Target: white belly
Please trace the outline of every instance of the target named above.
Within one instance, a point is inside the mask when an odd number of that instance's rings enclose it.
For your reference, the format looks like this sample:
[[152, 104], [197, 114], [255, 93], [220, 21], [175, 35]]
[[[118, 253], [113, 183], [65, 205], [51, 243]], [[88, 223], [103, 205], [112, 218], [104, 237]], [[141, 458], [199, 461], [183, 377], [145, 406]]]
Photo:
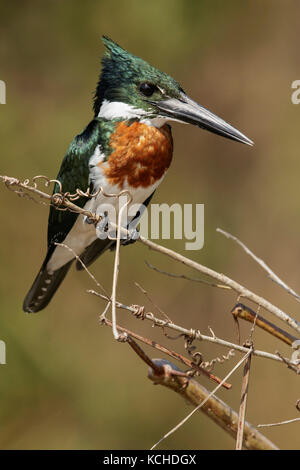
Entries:
[[[79, 214], [74, 225], [66, 237], [63, 243], [79, 256], [91, 243], [97, 239], [96, 227], [92, 224], [88, 224], [85, 217]], [[140, 207], [159, 185], [163, 179], [165, 175], [154, 184], [146, 188], [140, 187], [136, 188], [128, 187], [125, 181], [124, 188], [129, 191], [132, 199], [128, 205], [127, 212], [125, 210], [122, 219], [122, 226], [126, 228], [128, 224], [135, 215]], [[83, 208], [100, 216], [110, 208], [115, 214], [116, 220], [110, 221], [116, 224], [119, 211], [120, 203], [118, 197], [107, 197], [100, 192], [97, 197], [90, 199]], [[57, 246], [46, 267], [50, 272], [58, 269], [74, 258], [74, 254], [71, 251], [64, 247]], [[121, 189], [117, 186], [108, 185], [98, 166], [97, 177], [93, 180], [95, 192], [100, 185], [106, 194], [119, 194]], [[127, 199], [122, 199], [122, 205]]]

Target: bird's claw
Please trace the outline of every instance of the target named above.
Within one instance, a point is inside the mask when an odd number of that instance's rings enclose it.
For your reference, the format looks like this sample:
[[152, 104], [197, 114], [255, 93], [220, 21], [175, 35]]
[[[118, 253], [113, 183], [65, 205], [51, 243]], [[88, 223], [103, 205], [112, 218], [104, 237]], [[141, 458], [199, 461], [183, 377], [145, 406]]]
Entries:
[[124, 239], [121, 238], [120, 243], [124, 246], [131, 244], [135, 242], [139, 239], [140, 235], [140, 233], [138, 229], [137, 228], [133, 228], [128, 230], [128, 234], [126, 238]]
[[108, 232], [109, 222], [107, 211], [103, 213], [98, 214], [101, 218], [100, 222], [97, 223], [96, 228], [96, 233], [98, 238], [101, 239], [106, 239], [108, 235], [107, 232]]
[[87, 224], [95, 224], [94, 220], [91, 218], [87, 216], [84, 217], [84, 222]]
[[[120, 243], [122, 246], [126, 246], [136, 242], [140, 236], [140, 233], [138, 229], [134, 228], [135, 229], [130, 229], [128, 230], [128, 234], [126, 238], [122, 238], [120, 239]], [[114, 243], [110, 248], [111, 251], [114, 251], [116, 248], [116, 244]]]

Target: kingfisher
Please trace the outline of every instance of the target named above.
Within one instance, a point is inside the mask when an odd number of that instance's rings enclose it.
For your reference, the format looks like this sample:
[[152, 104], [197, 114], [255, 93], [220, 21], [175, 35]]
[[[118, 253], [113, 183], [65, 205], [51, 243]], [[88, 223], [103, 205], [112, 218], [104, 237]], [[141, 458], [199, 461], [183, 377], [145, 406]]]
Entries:
[[[73, 139], [62, 162], [54, 189], [54, 194], [60, 190], [73, 194], [79, 189], [85, 193], [88, 187], [96, 197], [90, 198], [82, 193], [76, 204], [94, 214], [107, 215], [103, 209], [108, 203], [112, 205], [112, 199], [108, 195], [117, 194], [126, 189], [130, 194], [132, 207], [147, 207], [155, 191], [164, 178], [172, 161], [173, 143], [171, 128], [167, 122], [174, 121], [191, 124], [219, 135], [252, 146], [252, 141], [239, 131], [187, 96], [180, 84], [167, 74], [162, 72], [142, 59], [130, 53], [106, 36], [101, 37], [106, 48], [102, 61], [102, 68], [94, 96], [94, 117], [82, 132]], [[67, 211], [60, 211], [51, 206], [49, 211], [48, 230], [48, 249], [45, 259], [37, 276], [24, 301], [23, 308], [25, 312], [38, 312], [46, 307], [68, 272], [72, 264], [76, 260], [77, 269], [82, 271], [83, 265], [88, 266], [108, 249], [113, 249], [116, 242], [108, 237], [101, 236], [107, 229], [102, 221], [100, 227], [85, 215]], [[134, 226], [138, 224], [142, 211], [137, 211], [130, 219]], [[125, 239], [122, 244], [134, 242], [137, 235]]]

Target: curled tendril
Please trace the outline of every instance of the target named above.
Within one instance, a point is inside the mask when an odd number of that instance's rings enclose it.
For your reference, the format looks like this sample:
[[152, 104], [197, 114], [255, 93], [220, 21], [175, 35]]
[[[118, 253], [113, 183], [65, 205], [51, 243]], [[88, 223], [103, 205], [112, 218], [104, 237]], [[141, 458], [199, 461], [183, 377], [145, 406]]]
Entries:
[[130, 306], [135, 309], [134, 316], [135, 314], [136, 318], [144, 320], [145, 318], [145, 307], [143, 306], [133, 304], [133, 305]]
[[[82, 197], [89, 198], [87, 199], [96, 198], [101, 193], [105, 197], [111, 197], [118, 198], [126, 193], [128, 196], [126, 206], [132, 202], [132, 196], [128, 190], [123, 190], [118, 193], [106, 193], [101, 186], [93, 193], [89, 187], [86, 191], [84, 191], [78, 188], [75, 193], [65, 192], [63, 190], [63, 186], [61, 181], [57, 179], [51, 179], [43, 175], [37, 175], [32, 178], [32, 180], [26, 178], [23, 182], [17, 178], [5, 176], [0, 176], [1, 179], [9, 190], [15, 192], [18, 196], [27, 198], [36, 203], [47, 205], [49, 204], [57, 210], [64, 211], [69, 211], [75, 213], [83, 212], [81, 208], [64, 207], [67, 201], [72, 203]], [[38, 187], [38, 182], [43, 182], [45, 187], [48, 188], [51, 184], [55, 184], [55, 189], [59, 189], [51, 195], [42, 193], [41, 192]], [[103, 216], [93, 214], [92, 212], [88, 212], [88, 216], [91, 221], [96, 224], [100, 222]], [[27, 192], [36, 192], [40, 199], [35, 198]], [[39, 200], [42, 198], [46, 198], [51, 201], [49, 203]]]
[[185, 343], [184, 346], [187, 352], [192, 359], [193, 364], [204, 368], [209, 371], [212, 371], [216, 363], [222, 364], [229, 359], [235, 355], [234, 349], [230, 350], [227, 355], [223, 355], [219, 357], [214, 358], [209, 361], [203, 361], [203, 354], [199, 351], [194, 352], [196, 348], [193, 344], [193, 342], [197, 337], [201, 337], [201, 334], [199, 330], [191, 330], [190, 335], [183, 335], [185, 339]]
[[230, 360], [231, 358], [235, 356], [235, 350], [233, 349], [229, 350], [229, 351], [227, 355], [223, 355], [220, 357], [213, 358], [212, 360], [204, 362], [201, 363], [201, 366], [205, 368], [209, 371], [213, 370], [215, 364], [217, 363], [222, 364], [226, 361]]
[[[29, 185], [30, 181], [29, 179], [25, 179], [23, 183], [18, 179], [11, 177], [5, 177], [5, 176], [1, 178], [4, 182], [8, 190], [13, 192], [17, 194], [20, 197], [25, 197], [32, 201], [36, 203], [41, 203], [39, 204], [48, 205], [45, 202], [36, 200], [35, 198], [26, 192], [26, 187]], [[18, 186], [17, 190], [14, 186]]]
[[[72, 202], [77, 200], [81, 197], [85, 197], [90, 199], [95, 198], [101, 193], [106, 197], [112, 197], [117, 198], [125, 194], [129, 195], [129, 199], [127, 205], [132, 201], [132, 197], [131, 193], [127, 190], [123, 190], [118, 193], [109, 193], [105, 192], [103, 188], [99, 187], [95, 192], [91, 192], [91, 189], [89, 188], [85, 191], [78, 188], [76, 189], [75, 193], [65, 192], [63, 190], [63, 186], [61, 181], [57, 179], [51, 179], [44, 175], [37, 175], [32, 178], [32, 180], [26, 178], [23, 182], [18, 179], [13, 177], [3, 176], [1, 178], [9, 190], [13, 191], [20, 195], [27, 194], [23, 190], [38, 190], [38, 182], [43, 180], [44, 186], [48, 188], [51, 184], [58, 185], [58, 190], [52, 196], [52, 198], [58, 205], [63, 204], [66, 199]], [[18, 186], [19, 189], [11, 188], [14, 186]]]
[[21, 183], [20, 180], [19, 180], [15, 178], [5, 177], [4, 175], [3, 180], [8, 190], [15, 192], [17, 192], [16, 190], [12, 188], [13, 187], [11, 186], [18, 185]]
[[184, 346], [190, 357], [192, 357], [193, 361], [192, 361], [195, 365], [199, 366], [202, 364], [203, 360], [203, 356], [201, 352], [200, 351], [192, 352], [197, 348], [192, 344], [195, 339], [197, 335], [197, 331], [195, 330], [191, 330], [191, 335], [187, 336], [187, 335], [184, 336], [185, 340]]

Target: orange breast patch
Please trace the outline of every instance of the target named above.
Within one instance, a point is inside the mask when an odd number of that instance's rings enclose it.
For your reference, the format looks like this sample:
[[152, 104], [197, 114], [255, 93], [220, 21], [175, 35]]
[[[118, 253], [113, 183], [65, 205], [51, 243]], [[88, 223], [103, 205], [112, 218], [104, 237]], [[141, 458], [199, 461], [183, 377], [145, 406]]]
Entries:
[[126, 180], [131, 187], [147, 187], [153, 184], [161, 178], [170, 165], [172, 159], [173, 145], [171, 131], [169, 126], [165, 125], [160, 128], [137, 122], [135, 122], [129, 125], [124, 122], [120, 122], [116, 127], [115, 131], [110, 138], [110, 145], [114, 150], [110, 155], [107, 162], [99, 164], [110, 184], [117, 185], [122, 189]]

